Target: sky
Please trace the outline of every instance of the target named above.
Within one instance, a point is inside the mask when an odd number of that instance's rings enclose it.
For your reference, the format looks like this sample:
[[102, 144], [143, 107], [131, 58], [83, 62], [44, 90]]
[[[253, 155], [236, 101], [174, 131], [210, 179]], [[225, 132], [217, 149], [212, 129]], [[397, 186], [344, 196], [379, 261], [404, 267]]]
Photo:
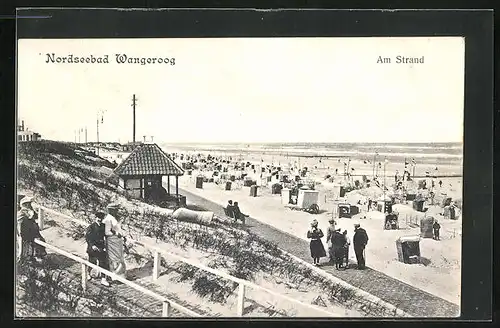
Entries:
[[[96, 121], [99, 111], [103, 111], [103, 122], [99, 127], [100, 141], [132, 141], [132, 95], [136, 94], [136, 140], [154, 137], [155, 142], [173, 143], [180, 142], [257, 142], [463, 142], [464, 72], [464, 38], [429, 37], [425, 38], [267, 38], [153, 39], [22, 39], [18, 41], [18, 121], [24, 120], [27, 128], [41, 134], [44, 139], [74, 141], [76, 130], [87, 128], [87, 141], [97, 141]], [[48, 53], [59, 57], [69, 56], [84, 57], [108, 55], [109, 64], [85, 63], [46, 63]], [[175, 64], [117, 64], [115, 54], [125, 54], [129, 57], [175, 58]], [[397, 64], [395, 58], [399, 56], [424, 58], [423, 64]], [[377, 63], [379, 58], [391, 58], [391, 63]]]

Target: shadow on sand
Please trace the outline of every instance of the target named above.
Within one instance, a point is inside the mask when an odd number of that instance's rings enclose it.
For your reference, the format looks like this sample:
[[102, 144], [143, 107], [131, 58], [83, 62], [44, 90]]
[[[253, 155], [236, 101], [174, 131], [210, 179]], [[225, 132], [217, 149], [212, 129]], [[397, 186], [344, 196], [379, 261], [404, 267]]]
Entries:
[[51, 269], [66, 269], [79, 263], [65, 256], [55, 253], [48, 253], [44, 258], [43, 262], [46, 268]]
[[127, 271], [127, 279], [132, 281], [144, 278], [152, 275], [153, 264], [153, 260], [149, 260], [151, 261], [146, 262], [143, 266], [131, 269]]
[[422, 257], [421, 255], [420, 259], [420, 263], [424, 265], [425, 266], [427, 266], [431, 264], [431, 260], [425, 257]]

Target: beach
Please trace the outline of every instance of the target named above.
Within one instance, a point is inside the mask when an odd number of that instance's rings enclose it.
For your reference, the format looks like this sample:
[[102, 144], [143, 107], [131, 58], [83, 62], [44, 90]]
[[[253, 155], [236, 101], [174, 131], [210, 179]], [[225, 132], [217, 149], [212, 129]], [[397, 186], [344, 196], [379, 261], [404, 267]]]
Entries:
[[[444, 197], [450, 197], [456, 204], [461, 204], [462, 193], [461, 160], [459, 156], [442, 156], [442, 150], [447, 155], [456, 155], [458, 148], [429, 149], [419, 157], [415, 150], [397, 148], [401, 152], [384, 157], [385, 169], [385, 179], [380, 168], [375, 168], [381, 188], [373, 186], [350, 191], [342, 198], [334, 191], [337, 186], [349, 184], [365, 175], [370, 179], [374, 173], [373, 161], [367, 162], [376, 147], [369, 148], [366, 154], [358, 152], [353, 156], [326, 158], [325, 153], [302, 149], [302, 155], [307, 157], [292, 156], [281, 148], [259, 150], [254, 148], [241, 151], [219, 147], [215, 150], [205, 149], [201, 146], [163, 148], [181, 165], [187, 157], [206, 158], [210, 156], [220, 162], [243, 162], [245, 167], [236, 171], [229, 169], [223, 175], [245, 175], [259, 186], [257, 197], [250, 197], [250, 187], [244, 185], [243, 180], [234, 181], [230, 190], [225, 190], [225, 181], [221, 174], [214, 176], [214, 170], [204, 159], [197, 169], [179, 179], [180, 188], [224, 206], [228, 200], [238, 201], [242, 212], [253, 218], [304, 240], [311, 221], [315, 218], [325, 233], [330, 218], [334, 217], [337, 222], [337, 227], [348, 231], [348, 235], [352, 240], [354, 223], [360, 223], [371, 238], [366, 249], [367, 265], [392, 277], [456, 304], [460, 303], [461, 241], [461, 216], [458, 208], [456, 221], [442, 215], [444, 210], [438, 205]], [[404, 170], [405, 156], [408, 162], [415, 160], [415, 176], [424, 176], [415, 180], [426, 180], [429, 189], [434, 179], [435, 204], [426, 201], [427, 213], [415, 211], [410, 203], [395, 204], [392, 208], [399, 213], [400, 230], [384, 230], [384, 214], [375, 210], [368, 211], [366, 201], [370, 198], [374, 200], [383, 196], [384, 179], [388, 189], [395, 184], [395, 174]], [[304, 180], [313, 181], [315, 190], [319, 191], [318, 202], [320, 213], [315, 215], [302, 211], [295, 211], [283, 205], [280, 194], [272, 194], [270, 187], [277, 181], [267, 179], [269, 166], [278, 166], [293, 177], [294, 169], [297, 174], [305, 167], [309, 168]], [[420, 239], [421, 264], [406, 264], [399, 261], [395, 241], [402, 236], [418, 236], [420, 232], [419, 223], [424, 216], [434, 216], [441, 225], [441, 241], [430, 238]], [[350, 218], [338, 218], [338, 202], [347, 202], [358, 205], [360, 213]], [[196, 188], [196, 178], [202, 174], [206, 181], [201, 188]], [[349, 177], [343, 176], [345, 163], [355, 172]], [[351, 245], [350, 262], [357, 262]], [[437, 178], [425, 177], [432, 169]], [[407, 169], [414, 170], [410, 164]], [[339, 156], [332, 152], [330, 156]], [[414, 156], [406, 157], [409, 153]]]

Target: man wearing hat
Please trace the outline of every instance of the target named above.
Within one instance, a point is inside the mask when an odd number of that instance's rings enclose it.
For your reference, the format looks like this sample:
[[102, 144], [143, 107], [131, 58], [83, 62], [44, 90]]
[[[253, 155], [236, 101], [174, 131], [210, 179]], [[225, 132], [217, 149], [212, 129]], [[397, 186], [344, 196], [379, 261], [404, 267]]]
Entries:
[[[102, 212], [95, 213], [95, 218], [94, 222], [89, 225], [87, 229], [85, 237], [87, 244], [87, 253], [89, 258], [89, 262], [94, 264], [98, 264], [102, 269], [108, 269], [107, 262], [106, 246], [105, 237], [105, 226], [102, 222], [106, 214]], [[105, 276], [103, 274], [101, 281], [101, 285], [110, 286]], [[91, 273], [93, 268], [88, 267], [88, 280], [92, 279]], [[102, 275], [99, 272], [98, 276]]]
[[119, 220], [120, 220], [118, 209], [119, 209], [118, 204], [108, 204], [107, 209], [108, 213], [103, 220], [106, 239], [107, 261], [110, 271], [116, 274], [124, 276], [126, 270], [124, 256], [124, 241]]
[[353, 244], [358, 266], [357, 268], [361, 270], [365, 269], [365, 264], [364, 251], [368, 241], [368, 236], [365, 230], [366, 229], [361, 228], [359, 223], [355, 223], [357, 224], [354, 224], [354, 228], [355, 232], [353, 238]]
[[43, 257], [46, 253], [45, 248], [35, 243], [35, 239], [39, 239], [45, 241], [43, 237], [41, 236], [39, 227], [36, 221], [38, 217], [36, 212], [32, 208], [32, 197], [25, 197], [21, 199], [20, 204], [21, 209], [18, 213], [18, 229], [21, 239], [21, 252], [20, 256], [24, 258]]

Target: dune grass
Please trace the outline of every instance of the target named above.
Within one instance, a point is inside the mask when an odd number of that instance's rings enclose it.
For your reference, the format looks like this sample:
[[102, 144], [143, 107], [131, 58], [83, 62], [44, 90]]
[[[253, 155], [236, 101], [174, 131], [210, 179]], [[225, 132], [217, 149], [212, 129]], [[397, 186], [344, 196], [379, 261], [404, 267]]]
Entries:
[[[392, 316], [396, 315], [382, 305], [369, 302], [351, 290], [322, 277], [309, 268], [295, 261], [279, 249], [275, 244], [217, 217], [209, 223], [193, 222], [174, 219], [170, 216], [150, 210], [145, 210], [131, 205], [125, 212], [125, 219], [122, 226], [130, 235], [139, 234], [177, 245], [184, 248], [194, 248], [214, 255], [214, 259], [210, 262], [209, 267], [223, 270], [236, 277], [252, 281], [258, 273], [262, 273], [271, 279], [284, 279], [298, 288], [306, 288], [313, 286], [321, 290], [333, 302], [348, 308], [354, 308], [369, 316]], [[112, 164], [67, 144], [48, 142], [44, 147], [42, 143], [27, 144], [19, 151], [18, 180], [19, 187], [30, 190], [47, 202], [71, 211], [74, 215], [89, 221], [91, 216], [86, 214], [98, 210], [104, 210], [106, 204], [123, 196], [113, 185], [103, 180], [99, 172], [100, 165], [108, 167]], [[234, 283], [184, 264], [179, 264], [172, 269], [179, 273], [181, 281], [191, 281], [193, 291], [213, 302], [224, 303], [237, 287]], [[76, 231], [74, 239], [81, 238], [81, 231]]]

